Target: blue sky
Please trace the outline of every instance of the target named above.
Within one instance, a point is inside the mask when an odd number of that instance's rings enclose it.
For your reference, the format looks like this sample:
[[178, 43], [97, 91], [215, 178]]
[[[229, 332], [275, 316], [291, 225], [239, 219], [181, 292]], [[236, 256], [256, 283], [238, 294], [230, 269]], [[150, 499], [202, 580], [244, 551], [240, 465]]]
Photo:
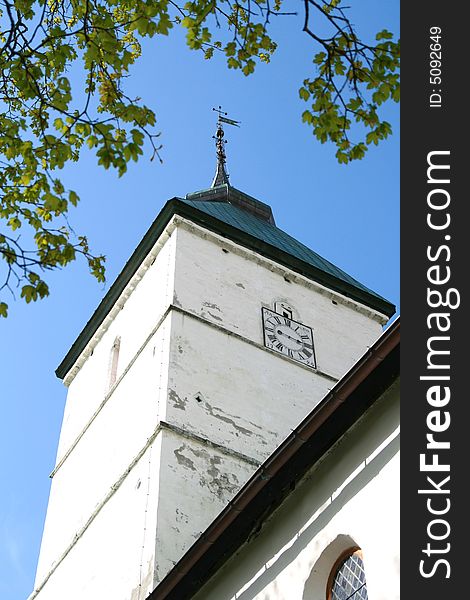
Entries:
[[[389, 107], [388, 119], [394, 127], [394, 137], [369, 152], [365, 160], [345, 166], [337, 164], [332, 146], [319, 144], [299, 118], [306, 106], [297, 95], [303, 79], [313, 73], [311, 41], [302, 32], [301, 16], [274, 19], [273, 35], [280, 45], [270, 65], [261, 67], [247, 79], [241, 73], [227, 70], [222, 60], [204, 61], [200, 55], [186, 49], [180, 35], [155, 40], [144, 47], [144, 56], [133, 71], [128, 88], [156, 110], [161, 137], [163, 165], [144, 156], [122, 179], [97, 167], [93, 154], [84, 155], [81, 161], [63, 173], [65, 183], [80, 194], [82, 201], [69, 217], [76, 231], [87, 234], [94, 250], [107, 254], [107, 284], [97, 284], [81, 261], [50, 278], [51, 297], [34, 305], [11, 301], [9, 318], [0, 322], [1, 359], [0, 363], [1, 389], [0, 453], [2, 464], [0, 503], [0, 597], [4, 600], [24, 600], [32, 590], [50, 484], [48, 476], [54, 466], [66, 391], [53, 372], [167, 199], [210, 186], [215, 169], [214, 132], [216, 119], [211, 107], [221, 104], [231, 117], [242, 122], [241, 129], [226, 127], [228, 166], [232, 185], [271, 205], [277, 225], [394, 303], [399, 306], [399, 107]], [[400, 26], [397, 0], [375, 1], [351, 2], [353, 19], [360, 31], [371, 32], [387, 27], [396, 32]], [[300, 9], [301, 5], [291, 1], [289, 9]]]

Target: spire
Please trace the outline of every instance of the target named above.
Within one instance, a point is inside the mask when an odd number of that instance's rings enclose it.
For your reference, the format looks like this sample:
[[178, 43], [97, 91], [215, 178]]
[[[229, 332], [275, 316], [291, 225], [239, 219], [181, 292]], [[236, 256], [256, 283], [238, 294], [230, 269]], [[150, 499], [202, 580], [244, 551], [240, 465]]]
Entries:
[[217, 125], [216, 136], [213, 136], [216, 141], [217, 166], [215, 175], [211, 185], [211, 187], [215, 187], [222, 184], [229, 184], [229, 177], [226, 171], [226, 162], [225, 145], [226, 141], [224, 138], [224, 132], [221, 121], [218, 119]]
[[226, 117], [227, 113], [222, 111], [221, 106], [212, 109], [218, 113], [216, 136], [213, 136], [216, 141], [217, 166], [215, 175], [211, 185], [212, 188], [224, 184], [229, 184], [229, 177], [226, 170], [226, 163], [225, 144], [223, 123], [233, 125], [238, 127], [240, 122], [230, 119]]

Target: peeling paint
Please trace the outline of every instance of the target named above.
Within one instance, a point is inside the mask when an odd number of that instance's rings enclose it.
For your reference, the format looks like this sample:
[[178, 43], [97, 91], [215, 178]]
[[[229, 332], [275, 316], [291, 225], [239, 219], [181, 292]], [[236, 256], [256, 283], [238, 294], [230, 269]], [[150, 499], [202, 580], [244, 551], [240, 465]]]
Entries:
[[198, 449], [188, 446], [187, 449], [195, 456], [199, 458], [201, 458], [207, 461], [210, 460], [210, 454], [204, 449]]
[[183, 445], [178, 448], [179, 449], [174, 450], [174, 453], [179, 464], [184, 467], [196, 471], [196, 468], [193, 461], [183, 454], [183, 450], [187, 447], [184, 443]]
[[176, 508], [176, 522], [178, 523], [182, 523], [187, 524], [189, 523], [189, 519], [188, 515], [187, 515], [178, 508]]
[[216, 310], [220, 312], [222, 312], [221, 310], [216, 304], [207, 302], [203, 302], [202, 305], [203, 306]]
[[[233, 459], [234, 458], [238, 461], [251, 465], [256, 468], [260, 466], [260, 462], [252, 457], [234, 450], [231, 448], [213, 441], [194, 433], [184, 429], [180, 429], [179, 427], [164, 421], [160, 421], [160, 426], [164, 429], [172, 432], [179, 436], [180, 436], [198, 444], [211, 449], [211, 451], [216, 450]], [[266, 441], [261, 440], [262, 444], [266, 444]], [[168, 468], [173, 468], [170, 464]]]
[[[260, 433], [246, 429], [240, 425], [233, 425], [243, 433], [250, 432], [246, 435], [256, 435], [260, 440], [262, 444], [266, 445], [267, 443], [264, 438], [265, 434], [276, 439], [278, 438], [278, 433], [256, 423], [238, 416], [227, 413], [220, 408], [216, 407], [211, 407], [207, 401], [205, 401], [206, 408], [208, 408], [208, 412], [214, 417], [229, 423], [233, 423], [230, 417], [234, 419], [242, 419], [246, 423], [252, 427], [253, 429], [257, 429]], [[217, 415], [212, 411], [217, 411], [227, 416], [224, 417], [219, 414]]]
[[186, 407], [187, 399], [185, 398], [182, 399], [173, 389], [169, 389], [168, 393], [168, 397], [171, 402], [173, 402], [174, 409], [175, 408], [185, 411]]
[[202, 405], [207, 413], [211, 416], [232, 426], [235, 430], [235, 435], [240, 438], [240, 434], [249, 437], [254, 436], [262, 446], [270, 446], [275, 441], [279, 439], [279, 433], [240, 416], [231, 414], [218, 407], [211, 405], [204, 397], [196, 395], [196, 399], [201, 407]]
[[[240, 489], [240, 483], [238, 479], [234, 474], [223, 472], [217, 467], [221, 466], [224, 468], [222, 459], [218, 456], [213, 456], [204, 449], [197, 449], [189, 446], [185, 449], [190, 451], [194, 456], [204, 461], [206, 468], [200, 466], [197, 470], [199, 474], [199, 486], [207, 488], [220, 499], [223, 500], [230, 498]], [[193, 470], [196, 470], [192, 461], [183, 455], [183, 461], [189, 461], [192, 465]]]
[[210, 467], [207, 472], [211, 479], [208, 483], [208, 485], [217, 495], [221, 499], [227, 496], [232, 497], [234, 493], [236, 493], [240, 487], [238, 479], [234, 474], [227, 473], [223, 473], [215, 466], [221, 463], [221, 458], [215, 456], [210, 459]]
[[209, 311], [208, 310], [208, 314], [213, 318], [221, 322], [223, 321], [223, 319], [216, 315], [215, 315]]
[[218, 414], [214, 411], [218, 411], [219, 413], [223, 413], [222, 409], [215, 407], [213, 407], [205, 400], [204, 405], [210, 415], [216, 418], [233, 426], [236, 430], [245, 435], [249, 436], [254, 435], [252, 431], [241, 426], [236, 423], [233, 418], [231, 418], [222, 414]]

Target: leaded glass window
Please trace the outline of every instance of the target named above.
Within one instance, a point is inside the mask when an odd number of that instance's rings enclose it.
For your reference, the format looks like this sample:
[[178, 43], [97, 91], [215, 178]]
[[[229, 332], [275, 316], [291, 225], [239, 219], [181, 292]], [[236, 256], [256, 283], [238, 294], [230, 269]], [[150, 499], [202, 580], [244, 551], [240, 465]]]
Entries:
[[368, 600], [364, 564], [362, 560], [360, 551], [356, 551], [341, 562], [337, 568], [332, 581], [329, 596], [330, 600]]

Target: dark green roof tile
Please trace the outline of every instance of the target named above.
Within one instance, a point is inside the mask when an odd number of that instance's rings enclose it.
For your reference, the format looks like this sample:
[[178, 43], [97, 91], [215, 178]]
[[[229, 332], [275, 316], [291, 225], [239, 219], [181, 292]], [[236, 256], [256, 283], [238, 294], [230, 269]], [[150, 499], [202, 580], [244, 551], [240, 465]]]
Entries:
[[270, 245], [352, 286], [376, 297], [386, 302], [386, 300], [362, 284], [342, 270], [279, 228], [253, 215], [238, 207], [226, 202], [216, 202], [194, 201], [185, 198], [183, 202], [196, 209], [201, 211]]

